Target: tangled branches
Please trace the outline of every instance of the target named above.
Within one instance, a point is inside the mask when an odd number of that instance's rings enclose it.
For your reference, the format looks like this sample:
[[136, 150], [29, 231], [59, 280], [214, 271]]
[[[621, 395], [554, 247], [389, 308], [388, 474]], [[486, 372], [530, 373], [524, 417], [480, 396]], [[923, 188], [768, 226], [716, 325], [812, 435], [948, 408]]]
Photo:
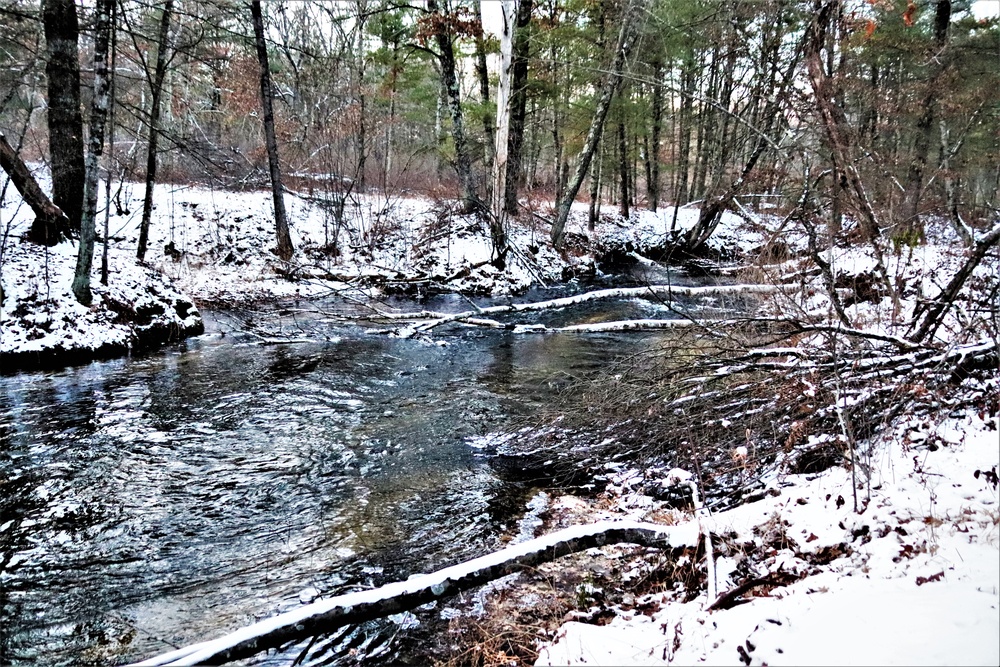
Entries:
[[[752, 498], [762, 492], [764, 480], [783, 473], [814, 473], [842, 463], [856, 473], [862, 489], [870, 471], [871, 444], [882, 429], [900, 415], [956, 407], [974, 398], [975, 391], [955, 391], [1000, 368], [997, 340], [955, 346], [944, 351], [915, 347], [892, 337], [851, 336], [834, 327], [803, 333], [803, 328], [788, 322], [772, 324], [764, 347], [753, 346], [766, 338], [758, 323], [745, 322], [728, 328], [725, 340], [700, 338], [693, 332], [657, 352], [626, 360], [598, 379], [575, 384], [553, 405], [546, 421], [519, 434], [517, 452], [539, 460], [554, 458], [598, 472], [621, 461], [648, 467], [679, 466], [698, 471], [708, 500], [715, 506], [730, 506]], [[656, 487], [645, 491], [656, 496]]]

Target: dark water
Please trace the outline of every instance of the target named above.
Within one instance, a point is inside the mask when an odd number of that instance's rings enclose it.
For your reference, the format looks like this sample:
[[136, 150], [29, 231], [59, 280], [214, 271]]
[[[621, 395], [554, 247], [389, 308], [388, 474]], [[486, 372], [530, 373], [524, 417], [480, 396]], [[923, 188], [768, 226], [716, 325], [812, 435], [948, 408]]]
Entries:
[[[230, 332], [226, 317], [211, 324], [207, 335], [152, 356], [0, 378], [0, 664], [112, 664], [134, 660], [217, 635], [313, 599], [430, 571], [501, 547], [500, 536], [511, 533], [534, 489], [491, 466], [489, 457], [470, 445], [471, 438], [504, 429], [510, 415], [528, 415], [568, 378], [585, 375], [619, 355], [639, 351], [656, 339], [649, 335], [514, 335], [508, 332], [454, 328], [433, 334], [448, 345], [392, 337], [297, 317], [311, 336], [322, 331], [329, 341], [266, 346]], [[595, 319], [649, 316], [648, 307], [629, 301], [583, 315]], [[368, 640], [356, 635], [327, 641], [331, 652]], [[455, 310], [467, 307], [461, 299], [442, 297], [430, 307]], [[289, 664], [297, 650], [269, 657], [268, 664]]]

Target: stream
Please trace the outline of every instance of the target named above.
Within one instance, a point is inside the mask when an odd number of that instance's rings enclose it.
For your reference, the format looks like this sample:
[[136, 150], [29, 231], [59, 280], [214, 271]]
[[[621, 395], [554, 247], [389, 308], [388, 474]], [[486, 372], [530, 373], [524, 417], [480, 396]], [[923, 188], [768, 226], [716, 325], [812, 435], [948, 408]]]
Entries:
[[[433, 341], [394, 338], [365, 328], [282, 311], [260, 317], [312, 333], [321, 330], [328, 339], [267, 346], [240, 332], [226, 313], [205, 313], [207, 334], [153, 354], [45, 372], [0, 376], [0, 664], [121, 664], [212, 637], [316, 599], [429, 572], [503, 547], [539, 488], [499, 465], [473, 444], [476, 437], [507, 428], [512, 417], [528, 418], [570, 379], [587, 376], [617, 357], [642, 351], [669, 333], [568, 334], [538, 335], [455, 326], [433, 332]], [[316, 643], [306, 664], [329, 664], [352, 651], [404, 662], [396, 635], [416, 618], [405, 614], [367, 627], [349, 629]], [[546, 324], [668, 315], [660, 304], [631, 300], [540, 314]], [[469, 307], [461, 296], [438, 296], [418, 305], [399, 301], [392, 306], [457, 311]], [[303, 652], [301, 646], [257, 656], [249, 664], [289, 665]], [[524, 298], [538, 300], [566, 294], [540, 290]]]

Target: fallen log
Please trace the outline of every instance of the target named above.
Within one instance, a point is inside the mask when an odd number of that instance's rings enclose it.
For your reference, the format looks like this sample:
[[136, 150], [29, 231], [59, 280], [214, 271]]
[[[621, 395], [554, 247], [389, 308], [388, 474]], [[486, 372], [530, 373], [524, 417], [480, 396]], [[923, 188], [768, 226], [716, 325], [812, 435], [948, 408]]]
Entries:
[[0, 131], [0, 166], [7, 174], [17, 190], [36, 216], [28, 235], [30, 241], [39, 245], [53, 246], [64, 238], [69, 238], [70, 223], [63, 211], [46, 196], [31, 172], [16, 151], [9, 143], [4, 135]]
[[251, 656], [259, 652], [345, 625], [382, 617], [412, 609], [437, 599], [455, 594], [568, 554], [610, 544], [629, 543], [658, 548], [695, 546], [700, 538], [697, 524], [670, 526], [630, 521], [606, 522], [576, 526], [509, 547], [500, 551], [431, 573], [371, 590], [354, 592], [315, 602], [235, 631], [220, 638], [191, 645], [136, 663], [131, 667], [146, 667], [219, 664]]
[[380, 318], [415, 321], [425, 320], [428, 315], [438, 315], [433, 320], [420, 322], [406, 333], [410, 336], [428, 331], [444, 324], [458, 322], [479, 316], [539, 311], [562, 308], [592, 301], [627, 298], [662, 298], [707, 296], [714, 295], [764, 295], [782, 292], [782, 287], [770, 285], [742, 284], [712, 286], [690, 287], [667, 285], [657, 285], [635, 288], [615, 288], [593, 291], [573, 296], [532, 303], [521, 303], [495, 306], [449, 314], [421, 312], [411, 313], [379, 313]]

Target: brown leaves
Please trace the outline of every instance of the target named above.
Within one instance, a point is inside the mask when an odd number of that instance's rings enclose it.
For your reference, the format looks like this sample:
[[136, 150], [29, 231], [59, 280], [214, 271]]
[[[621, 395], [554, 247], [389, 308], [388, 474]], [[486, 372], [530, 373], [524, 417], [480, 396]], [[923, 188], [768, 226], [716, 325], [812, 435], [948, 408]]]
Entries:
[[916, 577], [916, 585], [920, 586], [927, 583], [936, 582], [940, 581], [944, 577], [944, 573], [942, 570], [941, 572], [931, 575], [927, 577], [921, 576]]
[[914, 0], [909, 0], [907, 7], [902, 16], [906, 27], [912, 27], [914, 24], [914, 18], [917, 11], [917, 8]]
[[473, 16], [470, 10], [465, 7], [461, 7], [447, 14], [431, 13], [421, 17], [418, 21], [416, 37], [423, 43], [441, 32], [460, 37], [475, 37], [483, 34], [482, 24], [477, 17]]

